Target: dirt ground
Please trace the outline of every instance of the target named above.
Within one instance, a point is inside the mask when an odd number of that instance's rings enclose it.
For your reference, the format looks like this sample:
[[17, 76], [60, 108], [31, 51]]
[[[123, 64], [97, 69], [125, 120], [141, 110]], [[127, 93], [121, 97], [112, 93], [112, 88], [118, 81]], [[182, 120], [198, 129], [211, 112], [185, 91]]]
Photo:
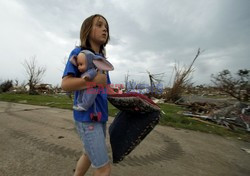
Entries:
[[[71, 111], [61, 109], [3, 102], [0, 101], [0, 176], [68, 176], [73, 175], [73, 170], [82, 150], [82, 145], [75, 131]], [[214, 135], [162, 126], [158, 125], [134, 151], [120, 164], [112, 165], [112, 176], [128, 176], [132, 175], [145, 176], [219, 176], [223, 175], [230, 176], [246, 176], [250, 175], [250, 154], [243, 149], [250, 150], [250, 143]], [[109, 147], [109, 154], [111, 159], [111, 151], [108, 138], [107, 143]], [[92, 169], [90, 169], [87, 175], [92, 175]], [[110, 118], [108, 125], [112, 122], [113, 118]]]

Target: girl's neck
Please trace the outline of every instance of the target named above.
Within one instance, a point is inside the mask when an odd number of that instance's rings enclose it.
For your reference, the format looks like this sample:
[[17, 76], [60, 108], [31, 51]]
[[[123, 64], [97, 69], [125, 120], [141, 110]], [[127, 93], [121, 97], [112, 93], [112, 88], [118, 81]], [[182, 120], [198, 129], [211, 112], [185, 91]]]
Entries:
[[90, 41], [91, 48], [96, 54], [100, 54], [100, 45], [95, 44], [97, 43], [91, 42]]

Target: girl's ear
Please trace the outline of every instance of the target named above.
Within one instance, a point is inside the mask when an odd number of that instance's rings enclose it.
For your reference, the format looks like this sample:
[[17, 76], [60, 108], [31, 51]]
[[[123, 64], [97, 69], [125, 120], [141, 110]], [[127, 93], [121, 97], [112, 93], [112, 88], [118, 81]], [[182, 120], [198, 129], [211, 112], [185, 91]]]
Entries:
[[77, 56], [75, 55], [73, 55], [70, 59], [69, 61], [75, 66], [77, 66]]

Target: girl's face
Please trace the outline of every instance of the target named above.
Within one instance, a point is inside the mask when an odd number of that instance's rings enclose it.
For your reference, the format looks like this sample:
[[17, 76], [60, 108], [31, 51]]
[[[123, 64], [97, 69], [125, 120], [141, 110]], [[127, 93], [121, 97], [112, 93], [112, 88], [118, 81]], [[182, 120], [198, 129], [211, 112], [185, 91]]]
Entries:
[[90, 32], [89, 40], [99, 45], [102, 45], [106, 43], [109, 36], [107, 28], [107, 23], [105, 19], [99, 16], [94, 18], [92, 28]]
[[87, 60], [77, 57], [77, 66], [79, 71], [81, 72], [85, 72], [87, 68], [86, 61]]

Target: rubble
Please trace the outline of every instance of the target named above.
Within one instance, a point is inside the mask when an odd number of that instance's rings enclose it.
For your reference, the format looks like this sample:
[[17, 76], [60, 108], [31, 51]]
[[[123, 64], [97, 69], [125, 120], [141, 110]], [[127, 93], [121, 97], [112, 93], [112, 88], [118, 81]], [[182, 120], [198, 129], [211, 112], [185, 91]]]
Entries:
[[151, 97], [151, 100], [155, 103], [159, 104], [164, 103], [165, 99], [156, 99], [158, 98]]
[[242, 148], [240, 149], [248, 153], [249, 155], [250, 153], [250, 149], [246, 148]]
[[218, 105], [214, 103], [202, 102], [194, 102], [190, 103], [182, 103], [182, 105], [185, 105], [191, 111], [187, 112], [184, 112], [183, 115], [191, 117], [195, 117], [203, 120], [210, 121], [211, 121], [219, 125], [221, 125], [233, 130], [235, 130], [236, 127], [244, 129], [249, 132], [250, 132], [250, 107], [249, 105], [244, 103], [238, 102], [232, 105], [225, 106]]

